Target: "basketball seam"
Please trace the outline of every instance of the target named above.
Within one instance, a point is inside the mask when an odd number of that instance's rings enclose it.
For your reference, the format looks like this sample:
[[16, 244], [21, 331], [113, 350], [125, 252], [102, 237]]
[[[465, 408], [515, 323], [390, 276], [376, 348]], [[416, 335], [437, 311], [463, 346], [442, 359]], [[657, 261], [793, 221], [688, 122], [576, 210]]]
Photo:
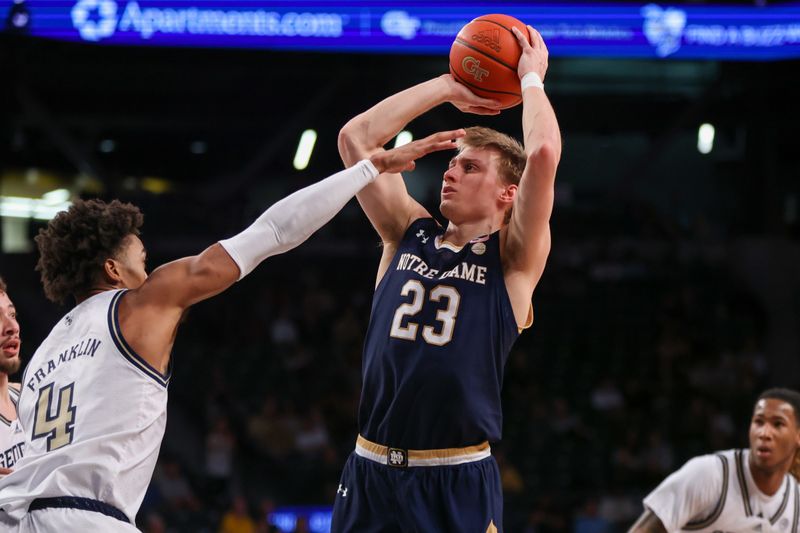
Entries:
[[[514, 35], [512, 29], [500, 23], [490, 19], [480, 18], [473, 21], [475, 22], [479, 21], [493, 24], [497, 25], [510, 32], [516, 41], [516, 35]], [[531, 42], [530, 30], [528, 30], [526, 26], [527, 35], [527, 40], [530, 44]]]
[[509, 28], [502, 24], [496, 21], [489, 19], [483, 18], [479, 18], [472, 21], [475, 22], [485, 22], [494, 24], [499, 26], [505, 29], [511, 33], [512, 33], [513, 36], [513, 33], [510, 28]]
[[461, 37], [457, 37], [456, 42], [476, 52], [478, 52], [491, 59], [501, 65], [505, 67], [513, 72], [517, 72], [517, 69], [507, 64], [499, 59], [495, 57], [490, 55], [460, 38]]
[[481, 91], [493, 93], [505, 94], [520, 97], [521, 99], [521, 94], [512, 92], [497, 90], [489, 89], [473, 84], [466, 80], [458, 74], [455, 70], [451, 68], [451, 73], [458, 78], [459, 81], [467, 86], [472, 87]]

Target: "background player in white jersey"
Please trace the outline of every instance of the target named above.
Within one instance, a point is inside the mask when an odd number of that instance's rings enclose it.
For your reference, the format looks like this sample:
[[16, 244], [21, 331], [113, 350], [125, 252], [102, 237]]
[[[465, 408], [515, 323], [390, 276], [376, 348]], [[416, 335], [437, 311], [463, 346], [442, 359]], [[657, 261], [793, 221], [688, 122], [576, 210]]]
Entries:
[[10, 473], [17, 461], [21, 458], [24, 447], [24, 435], [17, 417], [16, 405], [19, 397], [19, 383], [9, 383], [9, 377], [18, 371], [20, 366], [20, 329], [16, 314], [16, 309], [8, 295], [6, 283], [0, 277], [0, 476]]
[[136, 206], [119, 202], [77, 201], [68, 211], [58, 214], [36, 238], [40, 254], [39, 269], [47, 297], [60, 303], [72, 295], [78, 304], [61, 319], [34, 354], [23, 376], [18, 412], [26, 434], [26, 453], [13, 472], [0, 481], [0, 520], [11, 530], [43, 532], [86, 531], [136, 531], [133, 522], [151, 478], [166, 423], [167, 386], [170, 376], [170, 354], [180, 317], [189, 306], [221, 292], [255, 268], [265, 258], [294, 248], [336, 214], [359, 190], [383, 172], [413, 169], [415, 159], [435, 150], [452, 148], [463, 130], [441, 133], [365, 160], [350, 168], [293, 194], [272, 206], [244, 232], [211, 246], [197, 256], [183, 258], [160, 267], [148, 277], [145, 268], [145, 249], [138, 235], [144, 218]]
[[749, 431], [749, 449], [727, 451], [693, 458], [680, 469], [665, 479], [644, 501], [645, 511], [631, 529], [630, 533], [650, 533], [672, 531], [768, 532], [797, 533], [800, 520], [800, 493], [796, 477], [800, 464], [800, 427], [797, 420], [800, 415], [800, 393], [793, 390], [777, 388], [767, 390], [760, 395], [755, 405]]

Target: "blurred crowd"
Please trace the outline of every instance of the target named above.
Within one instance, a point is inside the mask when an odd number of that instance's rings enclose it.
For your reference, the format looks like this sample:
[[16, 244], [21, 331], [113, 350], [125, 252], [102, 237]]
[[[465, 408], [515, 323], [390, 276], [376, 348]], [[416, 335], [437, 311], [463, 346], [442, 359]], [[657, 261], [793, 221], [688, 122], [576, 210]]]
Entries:
[[[771, 315], [742, 276], [731, 242], [701, 223], [684, 228], [666, 225], [643, 211], [612, 219], [558, 206], [553, 220], [554, 244], [548, 266], [533, 298], [534, 325], [519, 337], [507, 361], [504, 388], [504, 439], [491, 447], [501, 469], [506, 506], [505, 526], [508, 533], [605, 533], [625, 531], [642, 511], [641, 501], [663, 478], [694, 455], [745, 445], [752, 402], [761, 389], [777, 384], [765, 346]], [[144, 532], [240, 533], [279, 531], [266, 520], [276, 508], [301, 505], [331, 506], [343, 464], [354, 447], [361, 380], [361, 355], [380, 250], [377, 238], [356, 209], [342, 215], [350, 222], [333, 224], [295, 252], [272, 258], [228, 292], [190, 309], [175, 345], [167, 429], [157, 468], [136, 523]], [[44, 302], [30, 264], [32, 257], [3, 262], [3, 271], [19, 309], [29, 356], [36, 341], [64, 311]], [[160, 251], [177, 241], [152, 238], [164, 214], [148, 205], [144, 239], [158, 264]], [[309, 531], [309, 524], [300, 520], [295, 531]]]
[[[572, 531], [586, 533], [623, 531], [641, 514], [641, 498], [690, 456], [745, 445], [752, 399], [769, 381], [763, 338], [766, 318], [760, 306], [732, 273], [725, 252], [715, 245], [680, 238], [610, 235], [606, 240], [574, 238], [566, 234], [554, 247], [546, 274], [534, 296], [535, 324], [518, 339], [507, 363], [504, 388], [504, 441], [492, 446], [501, 469], [506, 501], [506, 530], [512, 532]], [[230, 293], [192, 310], [176, 344], [168, 429], [154, 480], [138, 520], [145, 531], [270, 531], [264, 518], [279, 505], [332, 504], [343, 463], [355, 444], [362, 342], [368, 321], [377, 248], [362, 255], [320, 259], [299, 254], [276, 258]]]

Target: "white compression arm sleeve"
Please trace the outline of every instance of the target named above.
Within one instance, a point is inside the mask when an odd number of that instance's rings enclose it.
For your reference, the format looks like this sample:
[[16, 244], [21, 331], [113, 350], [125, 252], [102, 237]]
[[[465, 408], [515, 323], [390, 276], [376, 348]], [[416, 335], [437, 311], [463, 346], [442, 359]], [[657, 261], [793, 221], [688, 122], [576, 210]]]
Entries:
[[240, 270], [239, 281], [248, 274], [259, 264], [268, 257], [282, 253], [296, 247], [329, 221], [365, 186], [372, 182], [380, 173], [369, 160], [365, 159], [353, 166], [294, 193], [274, 204], [246, 229], [237, 235], [219, 242], [238, 266]]

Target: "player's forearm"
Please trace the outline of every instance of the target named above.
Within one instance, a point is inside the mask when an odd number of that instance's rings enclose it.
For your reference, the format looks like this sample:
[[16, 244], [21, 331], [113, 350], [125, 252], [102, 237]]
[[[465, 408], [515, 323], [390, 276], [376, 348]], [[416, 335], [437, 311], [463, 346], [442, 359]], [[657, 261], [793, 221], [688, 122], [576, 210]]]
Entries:
[[368, 110], [350, 120], [342, 129], [339, 136], [339, 150], [345, 164], [349, 166], [379, 150], [410, 122], [415, 118], [446, 101], [448, 86], [441, 78], [434, 78], [386, 98]]
[[245, 230], [234, 236], [211, 246], [196, 256], [183, 258], [156, 269], [139, 292], [144, 299], [156, 300], [160, 304], [182, 309], [218, 294], [248, 274], [266, 258], [285, 252], [299, 245], [326, 223], [362, 188], [379, 174], [372, 162], [365, 162], [347, 169], [292, 194], [273, 205]]
[[541, 89], [532, 87], [525, 89], [523, 96], [523, 123], [524, 145], [527, 157], [526, 166], [520, 183], [515, 211], [522, 219], [522, 227], [534, 228], [547, 226], [552, 212], [556, 171], [561, 157], [561, 139], [556, 117], [547, 97]]
[[525, 88], [523, 96], [523, 123], [524, 145], [526, 153], [529, 157], [534, 156], [545, 146], [552, 150], [556, 163], [560, 160], [561, 150], [561, 137], [558, 123], [552, 106], [543, 90], [535, 87]]
[[365, 161], [355, 166], [351, 167], [312, 185], [298, 191], [278, 202], [268, 209], [249, 227], [238, 235], [219, 242], [240, 269], [239, 280], [246, 275], [266, 258], [285, 252], [299, 245], [336, 215], [355, 194], [377, 177], [378, 171], [371, 162]]
[[540, 91], [538, 95], [524, 94], [523, 125], [527, 158], [525, 167], [516, 196], [508, 235], [509, 249], [519, 251], [515, 254], [510, 254], [516, 267], [530, 274], [532, 279], [538, 280], [542, 272], [551, 246], [550, 227], [549, 222], [553, 211], [555, 178], [560, 156], [560, 140], [557, 123], [552, 109], [540, 89], [527, 89], [526, 93], [533, 90]]

